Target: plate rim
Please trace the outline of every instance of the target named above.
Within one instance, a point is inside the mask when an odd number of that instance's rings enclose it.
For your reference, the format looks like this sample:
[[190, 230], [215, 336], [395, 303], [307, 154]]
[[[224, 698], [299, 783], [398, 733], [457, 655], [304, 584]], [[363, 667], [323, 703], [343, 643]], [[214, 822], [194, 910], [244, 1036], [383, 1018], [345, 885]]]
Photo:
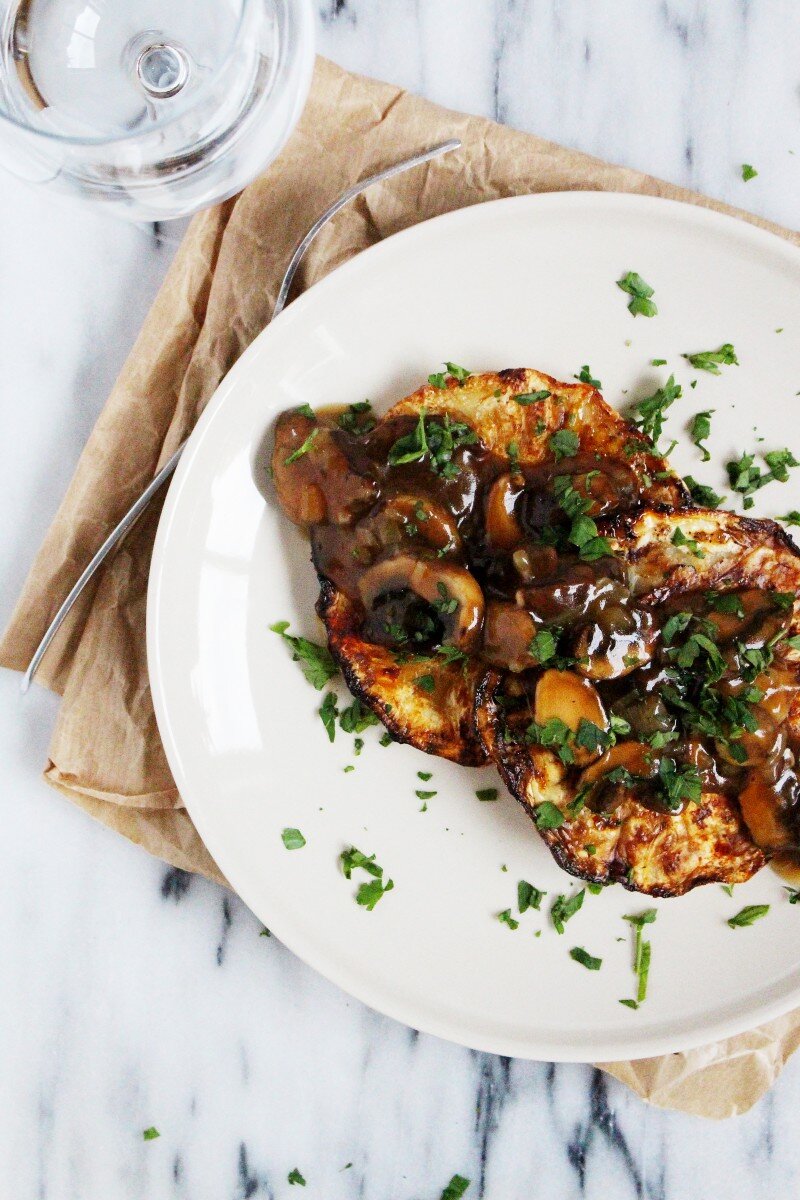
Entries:
[[[725, 227], [733, 236], [784, 254], [790, 265], [800, 271], [800, 246], [757, 223], [701, 204], [647, 194], [586, 189], [536, 193], [500, 198], [458, 208], [402, 229], [354, 255], [290, 303], [280, 315], [263, 328], [219, 382], [189, 437], [160, 514], [149, 572], [146, 617], [146, 644], [148, 671], [155, 714], [166, 757], [187, 812], [209, 853], [229, 882], [237, 870], [230, 871], [224, 847], [219, 855], [209, 843], [202, 803], [193, 811], [192, 790], [171, 721], [161, 665], [160, 605], [164, 571], [177, 512], [196, 457], [228, 397], [265, 347], [304, 315], [306, 308], [351, 277], [380, 263], [381, 256], [396, 252], [399, 244], [434, 236], [439, 228], [476, 220], [492, 221], [499, 208], [564, 208], [567, 216], [572, 208], [624, 208], [670, 214], [700, 226]], [[436, 1016], [410, 1025], [414, 1029], [478, 1051], [538, 1061], [569, 1062], [621, 1062], [689, 1050], [746, 1032], [785, 1014], [800, 1003], [800, 983], [777, 998], [748, 1009], [749, 1015], [721, 1016], [682, 1038], [648, 1033], [626, 1048], [609, 1040], [598, 1045], [590, 1058], [564, 1041], [557, 1047], [537, 1041], [536, 1035], [488, 1037], [461, 1035]], [[320, 956], [295, 929], [285, 937], [279, 920], [266, 922], [283, 944], [305, 964], [368, 1007], [409, 1027], [408, 1005], [348, 980], [346, 967], [341, 972], [327, 960], [320, 966]], [[241, 888], [229, 885], [258, 917], [260, 904], [251, 902], [250, 887]]]

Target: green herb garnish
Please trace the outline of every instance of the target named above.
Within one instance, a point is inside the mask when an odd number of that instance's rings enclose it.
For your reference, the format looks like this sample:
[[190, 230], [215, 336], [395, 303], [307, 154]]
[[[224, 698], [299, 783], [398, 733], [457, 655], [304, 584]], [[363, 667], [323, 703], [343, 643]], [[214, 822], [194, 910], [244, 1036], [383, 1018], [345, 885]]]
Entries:
[[744, 162], [741, 166], [741, 172], [743, 182], [748, 182], [758, 175], [758, 171], [750, 164]]
[[598, 971], [602, 965], [602, 959], [592, 956], [584, 949], [580, 947], [573, 947], [569, 952], [571, 958], [589, 970]]
[[706, 371], [715, 375], [721, 375], [720, 365], [740, 365], [732, 344], [726, 343], [716, 350], [702, 351], [691, 354], [687, 353], [682, 355], [694, 368]]
[[560, 827], [564, 822], [564, 815], [558, 807], [548, 801], [543, 801], [536, 807], [534, 817], [537, 828], [542, 829], [555, 829]]
[[539, 911], [543, 897], [548, 893], [537, 888], [525, 880], [519, 880], [517, 889], [518, 907], [520, 915], [529, 909]]
[[652, 298], [654, 290], [637, 272], [628, 271], [617, 283], [618, 287], [632, 297], [627, 307], [633, 316], [642, 315], [646, 317], [652, 317], [657, 315], [658, 309]]
[[674, 375], [670, 375], [666, 383], [651, 395], [634, 404], [634, 412], [639, 415], [633, 419], [634, 425], [650, 438], [656, 449], [661, 436], [666, 412], [676, 400], [682, 396], [682, 387], [675, 382]]
[[716, 493], [711, 487], [700, 483], [690, 475], [686, 475], [684, 481], [690, 492], [692, 500], [696, 505], [712, 508], [716, 508], [725, 501], [725, 497]]
[[519, 922], [513, 918], [510, 908], [497, 914], [498, 921], [507, 925], [512, 930], [516, 930], [519, 926]]
[[583, 904], [585, 889], [581, 890], [569, 897], [562, 894], [557, 896], [550, 911], [551, 921], [558, 934], [563, 934], [566, 922], [579, 911]]
[[540, 390], [528, 393], [514, 395], [511, 397], [514, 401], [522, 406], [527, 406], [548, 399], [553, 394], [548, 390]]
[[559, 429], [550, 436], [549, 446], [557, 462], [564, 458], [573, 457], [577, 454], [580, 447], [580, 440], [578, 434], [568, 429]]
[[305, 1187], [307, 1183], [305, 1179], [297, 1168], [295, 1168], [287, 1175], [287, 1180], [290, 1185], [299, 1185]]
[[463, 1197], [470, 1185], [470, 1180], [456, 1173], [452, 1178], [442, 1193], [441, 1200], [459, 1200]]
[[484, 802], [490, 802], [497, 801], [499, 797], [499, 792], [497, 788], [491, 787], [489, 788], [477, 789], [475, 793], [479, 801]]
[[291, 465], [310, 451], [319, 432], [319, 427], [313, 429], [305, 440], [300, 446], [287, 456], [284, 461], [284, 465]]
[[160, 1133], [156, 1127], [152, 1126], [142, 1132], [143, 1141], [151, 1141], [161, 1137]]
[[768, 914], [771, 905], [750, 905], [746, 906], [738, 913], [727, 920], [727, 924], [732, 928], [747, 927], [752, 925], [755, 921], [764, 917]]
[[282, 830], [281, 836], [284, 845], [287, 850], [296, 850], [302, 848], [306, 845], [306, 840], [302, 834], [297, 828], [287, 827]]
[[581, 367], [579, 374], [573, 376], [574, 378], [583, 383], [593, 387], [598, 390], [602, 390], [602, 385], [600, 380], [592, 377], [590, 365], [586, 364]]
[[328, 691], [319, 710], [319, 714], [328, 736], [330, 742], [333, 742], [335, 738], [335, 729], [338, 712], [336, 694]]
[[707, 448], [703, 443], [706, 438], [710, 435], [711, 423], [711, 416], [715, 410], [706, 410], [696, 413], [690, 425], [690, 436], [692, 441], [697, 448], [701, 450], [702, 456], [702, 460], [705, 462], [710, 460], [711, 456]]
[[269, 627], [271, 631], [282, 637], [293, 649], [293, 661], [298, 661], [305, 677], [317, 690], [321, 690], [329, 680], [338, 674], [338, 667], [327, 648], [302, 637], [289, 634], [285, 631], [289, 628], [289, 621], [279, 621]]

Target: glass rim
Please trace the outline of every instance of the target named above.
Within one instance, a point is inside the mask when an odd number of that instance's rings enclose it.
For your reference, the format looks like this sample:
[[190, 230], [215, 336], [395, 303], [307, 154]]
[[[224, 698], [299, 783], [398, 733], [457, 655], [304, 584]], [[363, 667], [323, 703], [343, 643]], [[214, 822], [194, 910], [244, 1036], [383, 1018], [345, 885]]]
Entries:
[[[4, 122], [35, 138], [41, 138], [48, 142], [66, 146], [90, 146], [117, 145], [134, 142], [136, 139], [167, 128], [184, 117], [192, 109], [192, 100], [177, 106], [164, 120], [154, 122], [145, 128], [117, 134], [101, 136], [75, 136], [39, 128], [13, 115], [0, 102], [0, 122]], [[208, 82], [211, 87], [229, 64], [236, 51], [246, 14], [257, 4], [263, 4], [266, 0], [241, 0], [241, 10], [226, 53], [214, 69]], [[279, 47], [279, 60], [283, 57]], [[284, 1], [278, 0], [279, 5]]]

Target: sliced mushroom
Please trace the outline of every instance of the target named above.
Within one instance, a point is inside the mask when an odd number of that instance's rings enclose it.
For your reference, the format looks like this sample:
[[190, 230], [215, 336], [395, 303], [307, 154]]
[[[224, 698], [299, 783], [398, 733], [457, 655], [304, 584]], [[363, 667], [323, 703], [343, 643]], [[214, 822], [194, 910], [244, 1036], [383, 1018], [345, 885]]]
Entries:
[[405, 494], [389, 497], [381, 512], [390, 519], [394, 518], [407, 536], [409, 530], [413, 530], [413, 537], [425, 543], [436, 550], [458, 550], [462, 544], [462, 539], [452, 514], [441, 504], [427, 498], [421, 498]]
[[651, 661], [656, 646], [656, 630], [652, 615], [646, 610], [609, 608], [599, 617], [579, 630], [572, 645], [572, 652], [577, 661], [576, 669], [588, 678], [602, 680], [621, 678]]
[[531, 642], [541, 626], [528, 611], [510, 602], [490, 601], [486, 608], [481, 655], [487, 662], [514, 672], [520, 672], [539, 663], [538, 659], [530, 653]]
[[[537, 725], [546, 725], [549, 720], [560, 719], [573, 733], [577, 733], [582, 721], [586, 721], [594, 725], [604, 732], [608, 729], [608, 718], [600, 696], [594, 686], [587, 680], [569, 671], [551, 670], [544, 671], [536, 686], [534, 716]], [[594, 751], [578, 745], [572, 745], [576, 765], [584, 765], [599, 757], [601, 750]]]
[[519, 482], [515, 483], [510, 474], [503, 474], [494, 481], [489, 490], [486, 502], [485, 527], [487, 544], [496, 550], [513, 550], [523, 540], [523, 533], [515, 515], [516, 502], [522, 491]]
[[295, 409], [282, 414], [277, 423], [272, 461], [273, 477], [281, 506], [288, 517], [297, 524], [306, 525], [328, 521], [335, 524], [349, 525], [373, 503], [378, 490], [375, 482], [357, 473], [338, 444], [334, 431]]
[[445, 629], [445, 640], [463, 650], [473, 649], [478, 640], [483, 622], [484, 608], [483, 594], [476, 580], [466, 568], [443, 560], [435, 562], [406, 555], [399, 555], [377, 562], [361, 576], [358, 585], [361, 598], [368, 611], [383, 596], [406, 591], [413, 593], [435, 609]]
[[538, 579], [546, 579], [554, 576], [558, 568], [558, 554], [555, 548], [551, 546], [524, 545], [515, 550], [512, 557], [514, 568], [525, 583], [530, 583]]

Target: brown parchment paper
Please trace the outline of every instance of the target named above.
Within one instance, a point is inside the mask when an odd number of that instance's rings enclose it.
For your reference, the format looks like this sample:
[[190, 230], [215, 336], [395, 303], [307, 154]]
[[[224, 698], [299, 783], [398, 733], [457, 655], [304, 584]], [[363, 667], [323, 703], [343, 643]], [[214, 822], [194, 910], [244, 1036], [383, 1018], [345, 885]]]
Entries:
[[[235, 198], [194, 218], [137, 341], [82, 454], [69, 490], [36, 558], [0, 647], [0, 665], [24, 670], [58, 604], [99, 543], [191, 428], [222, 377], [270, 318], [279, 282], [294, 246], [328, 204], [353, 182], [414, 152], [456, 135], [464, 148], [371, 190], [346, 208], [319, 237], [304, 261], [297, 286], [302, 291], [364, 248], [402, 228], [446, 211], [504, 196], [571, 189], [622, 191], [670, 197], [731, 213], [727, 206], [651, 178], [481, 119], [447, 111], [389, 85], [354, 76], [319, 59], [307, 108], [288, 146], [268, 171]], [[152, 708], [145, 656], [145, 603], [149, 563], [160, 506], [154, 505], [82, 596], [46, 657], [37, 678], [64, 696], [44, 776], [49, 783], [96, 818], [171, 864], [225, 882], [184, 810], [165, 759]], [[747, 1110], [769, 1087], [800, 1040], [799, 1011], [742, 1036], [692, 1052], [627, 1063], [600, 1064], [654, 1105], [720, 1118]], [[800, 245], [800, 236], [745, 213], [736, 214]]]

